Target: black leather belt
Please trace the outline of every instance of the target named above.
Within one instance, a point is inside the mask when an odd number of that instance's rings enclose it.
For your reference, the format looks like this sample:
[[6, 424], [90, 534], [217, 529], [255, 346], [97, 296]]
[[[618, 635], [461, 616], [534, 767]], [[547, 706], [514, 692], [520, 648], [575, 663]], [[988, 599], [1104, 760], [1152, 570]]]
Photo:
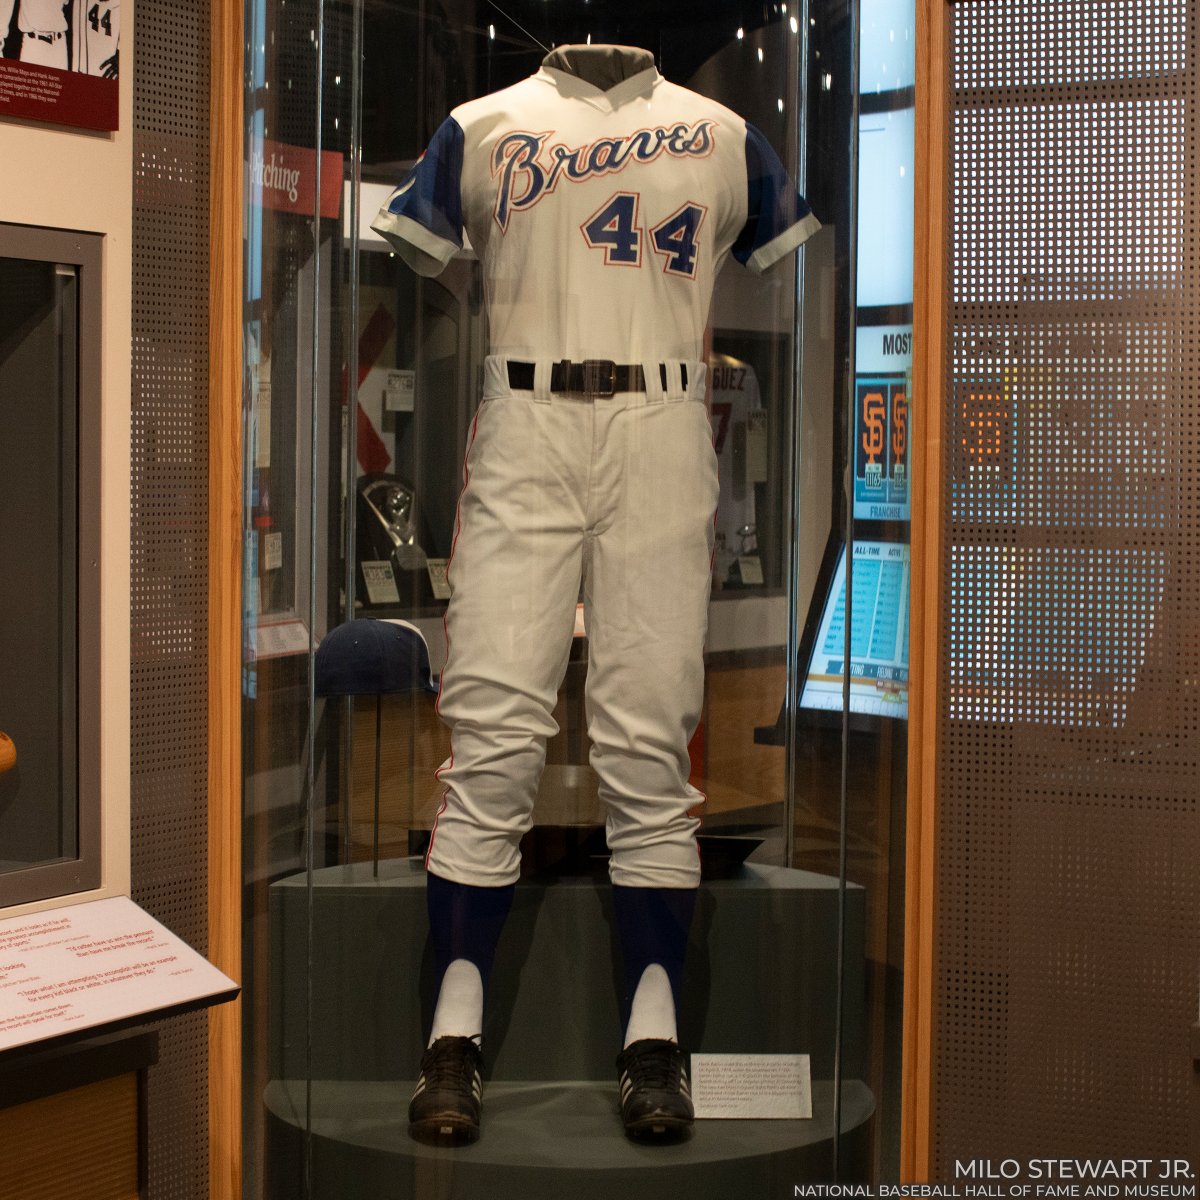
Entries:
[[26, 36], [32, 39], [39, 40], [51, 44], [64, 37], [64, 33], [60, 31], [51, 33], [46, 33], [35, 31], [26, 31]]
[[[617, 364], [610, 360], [593, 360], [580, 361], [562, 360], [552, 363], [550, 378], [550, 391], [555, 393], [576, 392], [592, 396], [606, 397], [621, 392], [641, 392], [646, 390], [644, 372], [641, 364]], [[507, 364], [509, 386], [518, 390], [533, 390], [535, 377], [535, 362], [509, 360]], [[660, 380], [663, 388], [667, 387], [667, 364], [659, 363]], [[686, 389], [688, 385], [687, 366], [681, 362], [680, 366], [682, 386]]]

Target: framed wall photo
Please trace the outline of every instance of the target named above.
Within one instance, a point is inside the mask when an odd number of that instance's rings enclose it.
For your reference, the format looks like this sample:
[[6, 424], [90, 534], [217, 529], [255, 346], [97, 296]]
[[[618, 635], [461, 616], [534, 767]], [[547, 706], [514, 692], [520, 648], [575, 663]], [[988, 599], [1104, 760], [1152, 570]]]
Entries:
[[120, 0], [0, 0], [0, 116], [33, 119], [93, 130], [116, 131], [119, 113], [118, 82], [120, 63]]

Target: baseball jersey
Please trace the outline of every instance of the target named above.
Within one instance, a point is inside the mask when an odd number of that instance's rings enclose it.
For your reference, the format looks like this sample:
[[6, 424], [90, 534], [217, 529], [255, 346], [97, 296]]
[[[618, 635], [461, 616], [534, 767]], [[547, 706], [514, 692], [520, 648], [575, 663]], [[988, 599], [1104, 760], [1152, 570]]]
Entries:
[[[68, 28], [63, 0], [20, 0], [17, 15], [18, 29], [24, 33], [52, 33], [65, 32]], [[7, 33], [11, 18], [13, 3], [0, 3], [0, 42]]]
[[732, 559], [742, 552], [742, 529], [756, 526], [755, 482], [765, 482], [765, 476], [757, 473], [749, 460], [752, 413], [763, 411], [756, 375], [751, 365], [726, 355], [710, 355], [708, 381], [714, 445], [718, 460], [720, 495], [716, 518], [717, 547], [715, 565], [719, 578], [724, 579]]
[[116, 64], [111, 62], [119, 47], [120, 23], [120, 0], [74, 0], [72, 48], [72, 69], [78, 72], [98, 76], [108, 73], [110, 77], [116, 77]]
[[[715, 278], [728, 254], [754, 271], [763, 271], [799, 246], [819, 225], [763, 135], [723, 105], [663, 79], [647, 52], [608, 47], [564, 47], [548, 56], [538, 73], [510, 87], [455, 108], [372, 223], [418, 273], [435, 276], [464, 245], [464, 233], [481, 264], [487, 296], [492, 354], [522, 359], [609, 359], [620, 363], [699, 359]], [[604, 90], [572, 72], [572, 56], [616, 52], [636, 71]]]

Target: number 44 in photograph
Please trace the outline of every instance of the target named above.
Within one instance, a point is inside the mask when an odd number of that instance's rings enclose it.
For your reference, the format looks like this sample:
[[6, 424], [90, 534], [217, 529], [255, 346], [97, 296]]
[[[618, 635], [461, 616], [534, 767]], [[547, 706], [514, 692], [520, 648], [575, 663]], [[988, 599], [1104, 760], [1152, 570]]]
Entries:
[[19, 117], [99, 130], [116, 130], [118, 122], [118, 79], [120, 72], [120, 0], [0, 0], [0, 117]]

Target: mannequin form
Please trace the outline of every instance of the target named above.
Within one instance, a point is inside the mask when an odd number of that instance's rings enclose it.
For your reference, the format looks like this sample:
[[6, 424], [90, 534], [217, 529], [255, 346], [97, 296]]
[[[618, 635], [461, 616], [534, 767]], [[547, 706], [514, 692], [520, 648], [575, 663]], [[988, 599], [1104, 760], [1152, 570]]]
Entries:
[[519, 870], [518, 842], [530, 823], [581, 588], [590, 645], [586, 698], [592, 763], [606, 807], [613, 903], [626, 974], [624, 1047], [617, 1061], [625, 1129], [631, 1136], [666, 1137], [690, 1127], [693, 1111], [674, 1018], [699, 875], [694, 809], [704, 798], [689, 782], [688, 743], [701, 714], [717, 481], [701, 354], [713, 282], [727, 254], [757, 272], [784, 258], [819, 226], [763, 136], [726, 108], [663, 80], [647, 50], [611, 46], [561, 46], [530, 79], [455, 109], [373, 223], [417, 272], [435, 275], [462, 246], [466, 229], [488, 285], [491, 351], [485, 365], [484, 398], [468, 446], [449, 577], [452, 587], [439, 712], [452, 730], [452, 755], [438, 773], [446, 787], [427, 858], [431, 928], [444, 993], [409, 1118], [415, 1136], [471, 1140], [479, 1131], [479, 1034], [487, 969]]

